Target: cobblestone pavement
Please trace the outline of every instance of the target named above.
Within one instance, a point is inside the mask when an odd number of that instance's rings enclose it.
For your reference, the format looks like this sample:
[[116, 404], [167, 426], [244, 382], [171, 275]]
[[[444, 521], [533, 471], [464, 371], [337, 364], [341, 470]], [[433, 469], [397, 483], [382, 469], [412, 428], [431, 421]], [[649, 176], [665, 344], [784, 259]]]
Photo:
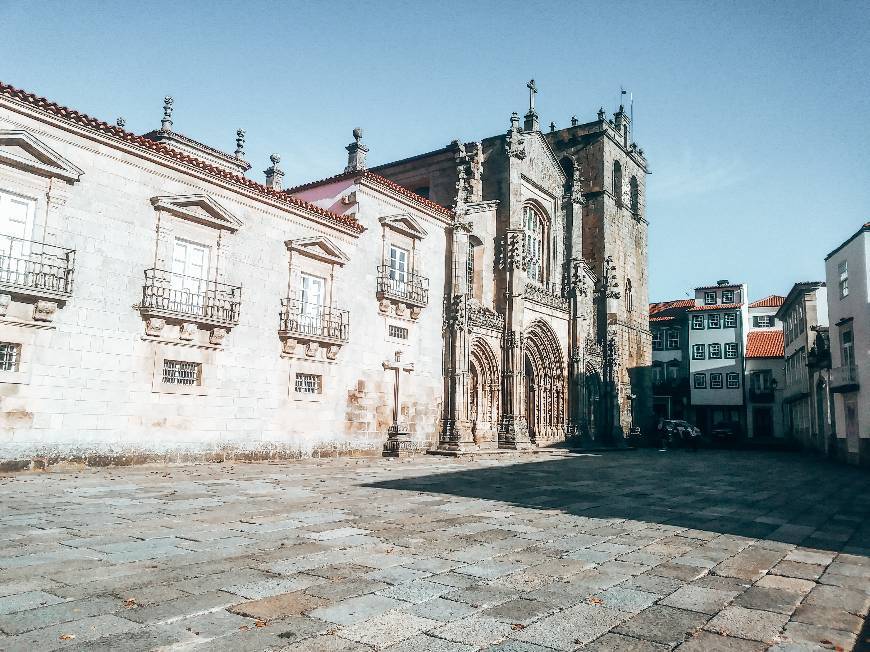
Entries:
[[431, 652], [591, 650], [708, 651], [852, 649], [870, 604], [870, 477], [865, 471], [786, 454], [710, 451], [699, 452], [642, 450], [578, 456], [557, 453], [464, 460], [424, 457], [407, 460], [339, 459], [301, 462], [126, 468], [13, 474], [0, 480], [0, 650], [266, 650]]

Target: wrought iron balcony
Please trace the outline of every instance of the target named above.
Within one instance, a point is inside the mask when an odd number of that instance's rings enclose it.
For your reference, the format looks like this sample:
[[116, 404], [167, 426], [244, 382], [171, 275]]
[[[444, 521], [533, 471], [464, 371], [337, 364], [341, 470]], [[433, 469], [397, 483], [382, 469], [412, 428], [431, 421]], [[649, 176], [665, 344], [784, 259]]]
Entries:
[[30, 240], [0, 235], [0, 293], [13, 293], [64, 300], [70, 297], [72, 292], [75, 250]]
[[347, 342], [349, 338], [349, 311], [328, 306], [307, 303], [298, 298], [293, 297], [282, 299], [279, 326], [279, 335], [283, 337], [291, 337], [302, 340], [310, 340], [322, 342]]
[[775, 394], [774, 389], [770, 388], [765, 389], [751, 388], [748, 391], [748, 397], [752, 402], [763, 403], [771, 403], [775, 402]]
[[409, 272], [401, 273], [387, 265], [378, 266], [377, 289], [378, 299], [384, 298], [396, 300], [413, 306], [424, 307], [428, 304], [429, 292], [429, 279], [421, 275]]
[[842, 393], [856, 391], [859, 387], [858, 369], [856, 365], [847, 365], [838, 367], [831, 368], [831, 388], [833, 392]]
[[145, 270], [145, 281], [140, 311], [144, 314], [160, 317], [166, 317], [191, 322], [229, 326], [238, 324], [240, 311], [241, 295], [241, 287], [216, 282], [178, 274], [163, 270], [152, 268]]

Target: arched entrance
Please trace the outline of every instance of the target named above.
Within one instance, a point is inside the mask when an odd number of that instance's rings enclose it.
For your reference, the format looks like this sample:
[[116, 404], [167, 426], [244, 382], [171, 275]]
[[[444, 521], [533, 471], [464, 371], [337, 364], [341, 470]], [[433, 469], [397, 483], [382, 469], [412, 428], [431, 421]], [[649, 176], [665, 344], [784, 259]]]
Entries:
[[469, 417], [472, 424], [472, 431], [475, 442], [479, 444], [496, 440], [499, 414], [500, 396], [499, 373], [497, 360], [490, 346], [483, 340], [479, 338], [472, 341], [469, 369], [470, 374], [468, 386], [469, 390]]
[[545, 322], [537, 321], [528, 330], [525, 337], [524, 382], [524, 395], [525, 413], [531, 439], [539, 445], [549, 441], [564, 439], [566, 382], [562, 351], [557, 339], [551, 328]]

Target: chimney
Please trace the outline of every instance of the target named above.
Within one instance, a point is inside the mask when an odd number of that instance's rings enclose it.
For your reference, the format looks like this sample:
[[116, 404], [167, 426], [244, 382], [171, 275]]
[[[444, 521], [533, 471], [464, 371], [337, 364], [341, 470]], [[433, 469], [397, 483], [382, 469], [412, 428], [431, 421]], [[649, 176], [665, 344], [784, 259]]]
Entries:
[[717, 280], [717, 286], [727, 286], [730, 284], [728, 279]]
[[264, 171], [265, 177], [265, 185], [275, 190], [281, 190], [284, 173], [278, 166], [280, 160], [280, 156], [274, 152], [270, 157], [272, 165]]
[[369, 148], [361, 143], [362, 135], [362, 129], [358, 127], [353, 130], [354, 142], [345, 147], [348, 152], [348, 163], [345, 169], [345, 173], [354, 172], [358, 172], [366, 170], [366, 163], [365, 158]]

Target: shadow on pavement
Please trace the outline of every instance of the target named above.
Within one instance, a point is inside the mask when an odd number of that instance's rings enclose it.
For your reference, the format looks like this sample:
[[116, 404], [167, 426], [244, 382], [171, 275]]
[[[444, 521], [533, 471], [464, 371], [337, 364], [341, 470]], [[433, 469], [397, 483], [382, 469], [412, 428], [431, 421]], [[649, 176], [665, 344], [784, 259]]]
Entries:
[[442, 494], [505, 502], [519, 507], [558, 511], [579, 516], [636, 520], [794, 544], [833, 551], [870, 555], [870, 475], [864, 470], [790, 453], [703, 450], [695, 453], [682, 450], [662, 452], [646, 449], [634, 451], [581, 455], [507, 464], [502, 461], [474, 461], [460, 471], [383, 481], [366, 485], [386, 489]]

